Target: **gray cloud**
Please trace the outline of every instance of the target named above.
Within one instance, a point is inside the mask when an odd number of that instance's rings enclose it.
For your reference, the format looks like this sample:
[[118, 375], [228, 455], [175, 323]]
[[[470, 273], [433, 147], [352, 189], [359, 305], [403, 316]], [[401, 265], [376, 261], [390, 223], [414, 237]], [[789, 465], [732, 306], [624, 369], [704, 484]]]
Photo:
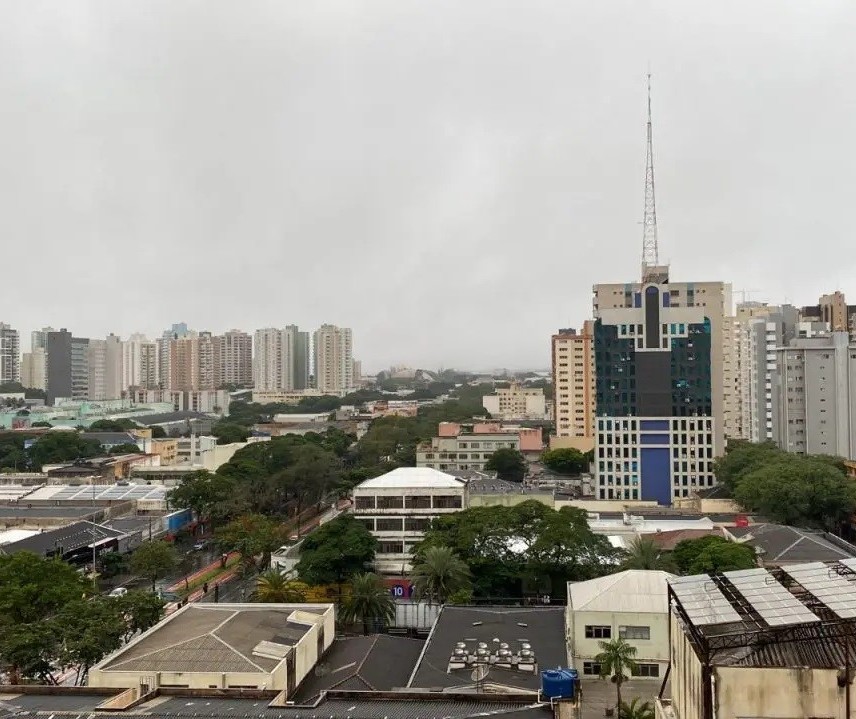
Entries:
[[25, 332], [44, 324], [68, 327], [80, 335], [158, 331], [176, 320], [216, 331], [296, 322], [311, 327], [326, 321], [354, 327], [356, 353], [371, 370], [398, 361], [421, 366], [547, 366], [550, 334], [559, 326], [577, 325], [588, 316], [593, 282], [633, 280], [638, 274], [644, 152], [644, 72], [654, 71], [655, 143], [661, 250], [677, 280], [728, 280], [758, 299], [807, 303], [836, 286], [856, 296], [849, 210], [856, 186], [852, 128], [856, 120], [855, 4], [844, 1], [685, 2], [496, 0], [251, 2], [151, 0], [15, 1], [5, 3], [0, 33], [0, 318]]

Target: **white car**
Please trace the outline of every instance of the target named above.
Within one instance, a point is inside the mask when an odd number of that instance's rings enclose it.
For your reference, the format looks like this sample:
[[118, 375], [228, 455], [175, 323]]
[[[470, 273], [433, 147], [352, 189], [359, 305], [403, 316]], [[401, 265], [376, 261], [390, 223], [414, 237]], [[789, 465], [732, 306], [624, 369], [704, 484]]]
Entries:
[[117, 587], [110, 592], [108, 596], [113, 597], [121, 597], [125, 596], [128, 592], [127, 588], [123, 587]]

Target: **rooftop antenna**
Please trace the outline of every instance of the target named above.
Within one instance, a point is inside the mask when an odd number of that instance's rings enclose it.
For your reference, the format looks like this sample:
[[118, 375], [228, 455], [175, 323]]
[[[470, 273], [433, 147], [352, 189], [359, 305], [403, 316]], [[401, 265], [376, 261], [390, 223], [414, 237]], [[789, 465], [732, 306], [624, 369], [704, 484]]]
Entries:
[[643, 230], [642, 267], [642, 275], [643, 283], [657, 281], [659, 273], [659, 263], [654, 174], [651, 97], [651, 73], [647, 72], [647, 141]]

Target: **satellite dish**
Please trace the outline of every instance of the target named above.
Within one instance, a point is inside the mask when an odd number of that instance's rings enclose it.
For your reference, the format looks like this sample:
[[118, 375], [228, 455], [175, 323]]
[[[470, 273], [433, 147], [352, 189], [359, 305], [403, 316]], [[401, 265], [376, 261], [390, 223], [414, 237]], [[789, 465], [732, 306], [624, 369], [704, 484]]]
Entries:
[[480, 682], [486, 678], [489, 672], [489, 668], [484, 665], [479, 665], [474, 668], [471, 673], [471, 677], [472, 681], [476, 682]]

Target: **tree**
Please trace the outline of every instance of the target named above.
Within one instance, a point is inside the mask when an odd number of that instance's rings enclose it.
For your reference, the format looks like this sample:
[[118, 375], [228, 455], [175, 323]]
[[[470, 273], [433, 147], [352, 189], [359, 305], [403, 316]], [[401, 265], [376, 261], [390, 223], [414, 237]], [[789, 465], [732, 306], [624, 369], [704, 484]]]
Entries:
[[8, 556], [0, 555], [0, 625], [28, 624], [40, 621], [54, 614], [65, 605], [89, 593], [92, 586], [74, 568], [58, 559], [46, 559], [30, 552], [18, 552]]
[[98, 596], [88, 601], [79, 600], [66, 606], [51, 622], [54, 631], [60, 639], [60, 650], [58, 658], [60, 666], [77, 668], [76, 686], [84, 684], [90, 667], [121, 646], [126, 630], [120, 608], [111, 598]]
[[97, 420], [89, 426], [89, 431], [94, 432], [126, 432], [132, 429], [137, 429], [138, 425], [132, 420], [123, 418], [112, 420], [105, 419]]
[[666, 553], [662, 552], [658, 545], [650, 537], [638, 536], [631, 542], [627, 556], [622, 563], [622, 569], [653, 570], [674, 571], [674, 564]]
[[167, 434], [164, 428], [158, 425], [154, 425], [150, 428], [151, 430], [151, 438], [156, 439], [166, 438]]
[[288, 532], [285, 526], [276, 520], [261, 515], [249, 514], [237, 518], [218, 531], [218, 539], [223, 548], [240, 553], [243, 565], [248, 567], [256, 564], [256, 557], [260, 557], [259, 565], [263, 568], [269, 566], [271, 553], [281, 546], [288, 538]]
[[307, 585], [296, 580], [287, 573], [283, 572], [278, 569], [272, 568], [263, 573], [258, 577], [254, 594], [255, 601], [267, 603], [298, 603], [305, 602]]
[[411, 575], [415, 589], [414, 595], [416, 599], [428, 598], [432, 602], [445, 603], [449, 597], [459, 592], [471, 590], [470, 569], [449, 547], [436, 546], [428, 548], [416, 558]]
[[111, 551], [102, 554], [98, 557], [99, 571], [103, 577], [108, 578], [116, 576], [127, 570], [127, 561], [126, 556], [118, 552]]
[[721, 572], [752, 568], [756, 566], [756, 556], [753, 548], [747, 545], [731, 542], [722, 537], [713, 535], [695, 539], [683, 540], [676, 545], [671, 557], [679, 572], [683, 574], [696, 574]]
[[33, 468], [40, 470], [44, 464], [63, 462], [94, 457], [102, 453], [100, 442], [96, 440], [82, 438], [77, 432], [70, 430], [55, 430], [40, 436], [27, 451]]
[[300, 551], [300, 561], [295, 568], [301, 580], [309, 584], [342, 584], [355, 575], [363, 572], [374, 560], [377, 544], [377, 540], [363, 523], [350, 514], [344, 514], [322, 525], [303, 540]]
[[527, 464], [524, 455], [520, 452], [511, 448], [501, 448], [493, 452], [485, 466], [485, 470], [490, 471], [495, 471], [499, 479], [516, 482], [521, 482], [525, 475], [527, 470]]
[[168, 493], [168, 501], [172, 507], [183, 507], [190, 508], [199, 520], [209, 519], [214, 514], [218, 514], [214, 511], [223, 505], [232, 497], [235, 490], [235, 484], [233, 480], [220, 474], [212, 474], [205, 470], [200, 470], [183, 477], [181, 483]]
[[654, 719], [655, 715], [655, 711], [650, 701], [642, 701], [639, 697], [632, 699], [629, 704], [622, 702], [619, 707], [618, 714], [618, 719]]
[[109, 454], [113, 455], [130, 454], [139, 454], [141, 450], [138, 445], [131, 443], [124, 443], [115, 445], [109, 450]]
[[803, 526], [831, 531], [840, 531], [841, 525], [849, 520], [856, 509], [856, 483], [849, 479], [828, 459], [787, 455], [782, 460], [753, 469], [742, 476], [733, 494], [737, 502], [748, 510], [758, 512], [773, 521], [792, 526]]
[[600, 665], [600, 678], [609, 678], [616, 684], [616, 707], [620, 709], [622, 703], [621, 696], [621, 686], [636, 667], [634, 659], [637, 649], [623, 639], [617, 638], [608, 642], [600, 641], [599, 645], [602, 651], [596, 656], [596, 660]]
[[35, 421], [37, 422], [32, 422], [30, 426], [34, 428], [50, 428], [53, 426], [51, 423], [44, 421]]
[[368, 634], [370, 623], [385, 625], [395, 617], [395, 603], [389, 591], [384, 585], [380, 577], [372, 573], [364, 573], [353, 576], [350, 593], [342, 602], [340, 616], [342, 621], [347, 624], [351, 624], [362, 621], [364, 634]]
[[562, 448], [547, 451], [542, 454], [541, 460], [543, 464], [557, 474], [568, 475], [576, 475], [588, 470], [589, 463], [584, 454], [578, 450], [573, 448]]
[[142, 543], [131, 555], [130, 564], [132, 571], [151, 580], [152, 591], [154, 591], [157, 579], [161, 578], [176, 566], [178, 559], [175, 549], [170, 545], [164, 542], [156, 540]]
[[130, 591], [125, 595], [115, 600], [126, 621], [126, 630], [124, 638], [126, 642], [137, 633], [146, 631], [157, 623], [163, 615], [164, 601], [155, 593], [136, 591]]
[[217, 438], [217, 444], [221, 444], [242, 443], [246, 441], [250, 433], [247, 428], [238, 424], [221, 420], [212, 426], [211, 434]]

